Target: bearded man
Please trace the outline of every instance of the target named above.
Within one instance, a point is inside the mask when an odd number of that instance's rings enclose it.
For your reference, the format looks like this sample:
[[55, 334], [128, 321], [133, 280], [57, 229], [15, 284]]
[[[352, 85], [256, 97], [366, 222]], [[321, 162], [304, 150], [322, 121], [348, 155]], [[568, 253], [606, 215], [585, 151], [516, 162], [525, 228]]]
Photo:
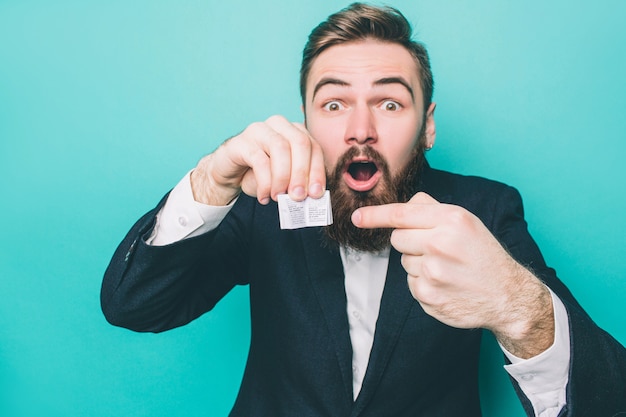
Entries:
[[[232, 416], [479, 416], [478, 363], [481, 329], [493, 331], [509, 363], [506, 368], [529, 416], [612, 416], [625, 410], [626, 350], [591, 320], [545, 262], [527, 230], [519, 194], [515, 189], [494, 181], [435, 170], [426, 163], [425, 152], [435, 144], [433, 81], [427, 51], [411, 38], [411, 27], [399, 10], [356, 3], [330, 17], [313, 30], [304, 49], [301, 74], [303, 125], [278, 116], [251, 125], [202, 159], [159, 205], [136, 223], [117, 250], [104, 277], [101, 298], [104, 314], [111, 323], [138, 331], [160, 332], [185, 324], [208, 311], [236, 285], [249, 285], [252, 329], [249, 357]], [[326, 227], [280, 230], [276, 197], [286, 192], [295, 201], [320, 198], [329, 187], [335, 223]]]

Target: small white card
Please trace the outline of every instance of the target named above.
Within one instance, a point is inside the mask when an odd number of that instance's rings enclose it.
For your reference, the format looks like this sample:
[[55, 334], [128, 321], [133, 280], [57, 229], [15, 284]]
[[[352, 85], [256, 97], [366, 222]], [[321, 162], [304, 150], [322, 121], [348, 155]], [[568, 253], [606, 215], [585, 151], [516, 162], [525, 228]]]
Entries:
[[324, 226], [332, 224], [333, 220], [332, 215], [332, 211], [329, 191], [327, 189], [320, 199], [315, 199], [308, 197], [304, 200], [299, 202], [291, 200], [287, 194], [281, 194], [277, 196], [280, 225], [281, 229], [294, 229], [306, 227]]

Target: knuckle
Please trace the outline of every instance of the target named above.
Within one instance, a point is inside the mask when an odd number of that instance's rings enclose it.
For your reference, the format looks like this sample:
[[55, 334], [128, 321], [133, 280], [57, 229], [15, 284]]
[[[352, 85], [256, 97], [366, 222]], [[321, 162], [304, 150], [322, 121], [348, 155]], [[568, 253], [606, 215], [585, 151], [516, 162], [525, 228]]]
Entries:
[[453, 226], [458, 227], [467, 223], [468, 219], [468, 212], [460, 207], [455, 207], [450, 209], [447, 217], [449, 222]]
[[261, 132], [265, 130], [265, 125], [261, 122], [254, 122], [247, 126], [243, 133], [247, 135], [249, 135], [253, 137], [258, 136]]
[[420, 191], [411, 197], [410, 202], [413, 203], [419, 203], [423, 202], [427, 195], [425, 192], [421, 191]]
[[423, 285], [420, 286], [419, 290], [420, 298], [423, 302], [427, 304], [433, 308], [438, 308], [445, 304], [444, 299], [440, 290], [434, 286], [429, 284], [422, 281]]
[[401, 245], [402, 241], [402, 231], [399, 229], [394, 229], [391, 234], [390, 238], [390, 242], [392, 246], [397, 247]]
[[290, 139], [292, 143], [296, 146], [304, 148], [307, 148], [311, 146], [309, 137], [302, 132], [299, 131], [294, 133], [294, 134]]
[[285, 153], [290, 152], [291, 148], [290, 144], [281, 136], [277, 133], [273, 133], [271, 137], [271, 147], [272, 151], [276, 152]]
[[393, 206], [389, 213], [392, 224], [400, 225], [404, 224], [407, 218], [407, 212], [406, 208], [404, 204], [398, 204]]
[[415, 277], [414, 277], [409, 274], [407, 274], [407, 284], [411, 294], [413, 298], [419, 301], [419, 298], [417, 293], [415, 289], [415, 281], [416, 281]]
[[283, 116], [279, 115], [272, 115], [266, 119], [266, 123], [270, 125], [272, 125], [278, 123], [282, 123], [286, 122], [286, 120]]
[[442, 272], [441, 267], [439, 262], [434, 259], [436, 258], [432, 257], [428, 257], [422, 261], [422, 269], [424, 276], [428, 278], [431, 282], [436, 283], [441, 283], [442, 279]]
[[413, 296], [422, 303], [429, 305], [432, 305], [433, 299], [433, 292], [431, 287], [425, 283], [423, 277], [418, 277], [418, 278], [411, 280], [409, 284], [412, 292]]
[[255, 148], [249, 151], [249, 159], [253, 167], [262, 167], [267, 166], [269, 161], [268, 160], [267, 156], [263, 150], [259, 148]]
[[417, 257], [405, 254], [401, 256], [401, 264], [406, 272], [411, 275], [416, 276], [420, 276], [421, 274], [419, 270], [419, 261]]
[[432, 238], [425, 242], [427, 252], [433, 255], [438, 255], [440, 256], [445, 255], [450, 252], [453, 247], [453, 239], [451, 235], [443, 232], [440, 232], [433, 235]]
[[247, 126], [245, 130], [239, 135], [240, 138], [249, 143], [253, 144], [256, 143], [258, 147], [264, 140], [273, 130], [268, 127], [265, 123], [261, 122], [254, 122]]
[[412, 240], [411, 237], [412, 231], [405, 229], [393, 229], [390, 238], [390, 243], [399, 251], [405, 254], [411, 255], [415, 255], [415, 251], [411, 244]]
[[[409, 266], [411, 265], [410, 260], [408, 256], [404, 254], [400, 257], [401, 264], [407, 273], [411, 274], [411, 273]], [[412, 274], [412, 275], [416, 275], [414, 274]]]

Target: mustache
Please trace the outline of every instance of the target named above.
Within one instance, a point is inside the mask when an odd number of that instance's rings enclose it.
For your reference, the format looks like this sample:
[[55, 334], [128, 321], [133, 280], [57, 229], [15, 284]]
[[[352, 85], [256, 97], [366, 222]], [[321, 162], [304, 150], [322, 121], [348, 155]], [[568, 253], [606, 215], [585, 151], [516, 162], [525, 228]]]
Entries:
[[353, 145], [340, 156], [332, 172], [328, 172], [328, 176], [331, 176], [333, 172], [335, 177], [340, 177], [346, 167], [357, 157], [364, 157], [372, 161], [385, 177], [389, 178], [389, 166], [386, 159], [376, 150], [369, 145]]

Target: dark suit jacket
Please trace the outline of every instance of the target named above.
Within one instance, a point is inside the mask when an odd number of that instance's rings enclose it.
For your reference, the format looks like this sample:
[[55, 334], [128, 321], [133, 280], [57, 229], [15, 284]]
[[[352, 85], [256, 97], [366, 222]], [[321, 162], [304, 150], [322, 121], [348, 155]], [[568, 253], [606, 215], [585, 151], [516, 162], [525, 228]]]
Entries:
[[[352, 401], [351, 355], [343, 271], [338, 249], [324, 240], [319, 228], [279, 230], [276, 204], [262, 206], [243, 194], [220, 226], [210, 233], [163, 247], [152, 247], [144, 244], [163, 201], [137, 222], [118, 248], [104, 277], [101, 296], [103, 311], [111, 323], [138, 331], [159, 332], [185, 324], [211, 309], [235, 285], [248, 284], [250, 289], [251, 319], [251, 347], [240, 390], [231, 416], [356, 416], [470, 416], [480, 416], [477, 376], [481, 331], [450, 328], [427, 315], [409, 293], [399, 254], [392, 250], [369, 364], [358, 400]], [[478, 216], [515, 258], [547, 283], [565, 304], [569, 315], [572, 345], [568, 400], [562, 416], [611, 417], [626, 409], [626, 351], [617, 341], [596, 326], [545, 262], [527, 230], [520, 197], [516, 190], [503, 184], [476, 177], [466, 177], [432, 169], [425, 166], [419, 188], [440, 201], [463, 206]], [[532, 415], [528, 401], [518, 389], [524, 408]]]

